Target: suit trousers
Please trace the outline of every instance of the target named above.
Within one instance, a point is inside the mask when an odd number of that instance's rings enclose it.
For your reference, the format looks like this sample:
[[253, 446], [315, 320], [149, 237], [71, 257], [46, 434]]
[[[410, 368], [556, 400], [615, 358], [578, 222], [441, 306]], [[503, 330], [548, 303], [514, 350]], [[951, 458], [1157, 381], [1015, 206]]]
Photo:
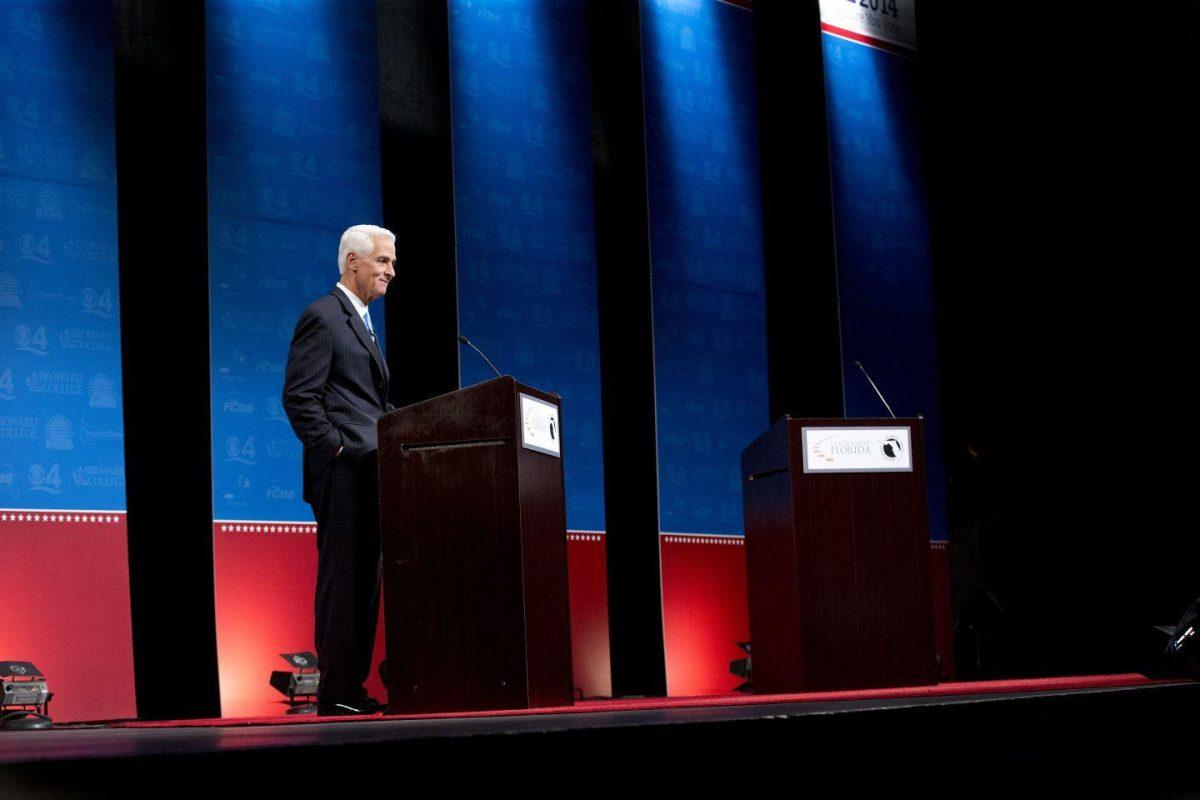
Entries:
[[315, 642], [320, 672], [319, 703], [356, 702], [365, 696], [363, 685], [370, 673], [379, 610], [381, 559], [378, 494], [377, 453], [373, 451], [359, 458], [337, 457], [332, 464], [324, 489], [314, 508], [317, 524], [318, 563], [315, 602]]

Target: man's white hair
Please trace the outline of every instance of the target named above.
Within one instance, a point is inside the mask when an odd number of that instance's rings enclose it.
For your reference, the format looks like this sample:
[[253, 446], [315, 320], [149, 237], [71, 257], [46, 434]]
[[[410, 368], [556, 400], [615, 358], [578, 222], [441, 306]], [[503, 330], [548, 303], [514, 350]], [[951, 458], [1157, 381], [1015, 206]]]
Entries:
[[348, 254], [352, 252], [363, 258], [368, 257], [375, 249], [375, 237], [387, 237], [393, 245], [396, 237], [391, 231], [378, 226], [365, 224], [352, 226], [344, 231], [339, 244], [338, 263], [339, 276], [343, 274], [346, 270]]

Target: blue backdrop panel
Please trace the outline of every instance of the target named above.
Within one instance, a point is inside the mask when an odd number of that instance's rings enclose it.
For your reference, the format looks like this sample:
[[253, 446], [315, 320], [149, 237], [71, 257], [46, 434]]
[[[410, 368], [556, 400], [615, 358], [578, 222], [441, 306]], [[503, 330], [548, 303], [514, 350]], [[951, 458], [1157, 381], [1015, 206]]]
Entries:
[[[337, 248], [341, 231], [355, 223], [381, 224], [376, 26], [375, 0], [294, 1], [251, 4], [234, 0], [209, 0], [206, 7], [210, 270], [212, 377], [214, 519], [310, 521], [313, 513], [301, 499], [301, 448], [281, 408], [280, 397], [289, 342], [297, 317], [305, 306], [331, 290], [337, 281]], [[371, 309], [375, 327], [384, 330], [383, 305], [377, 302]]]
[[[567, 524], [571, 530], [604, 530], [598, 328], [592, 194], [587, 56], [586, 4], [578, 1], [492, 0], [450, 0], [451, 63], [459, 317], [460, 330], [480, 346], [499, 367], [523, 382], [562, 395]], [[493, 375], [473, 353], [463, 352], [461, 385], [473, 385]]]
[[919, 128], [916, 117], [917, 64], [914, 59], [823, 34], [829, 130], [847, 416], [882, 416], [887, 413], [853, 362], [863, 362], [898, 416], [924, 415], [929, 489], [931, 536], [936, 539], [946, 538], [945, 494], [926, 198], [921, 178]]
[[3, 0], [0, 4], [0, 90], [4, 105], [0, 126], [0, 332], [5, 337], [0, 356], [0, 507], [121, 510], [125, 508], [116, 209], [112, 18], [112, 2]]
[[753, 50], [753, 17], [750, 11], [711, 0], [643, 1], [642, 10], [646, 125], [651, 238], [661, 531], [740, 535], [743, 530], [739, 454], [769, 423], [763, 266]]

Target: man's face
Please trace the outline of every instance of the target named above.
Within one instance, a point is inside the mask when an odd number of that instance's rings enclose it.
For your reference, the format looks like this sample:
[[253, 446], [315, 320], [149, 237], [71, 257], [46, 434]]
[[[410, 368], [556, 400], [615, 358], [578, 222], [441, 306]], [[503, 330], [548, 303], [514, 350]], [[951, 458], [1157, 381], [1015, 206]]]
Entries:
[[386, 237], [378, 236], [374, 238], [375, 249], [369, 256], [361, 257], [353, 252], [348, 253], [346, 268], [349, 288], [364, 302], [369, 303], [385, 294], [389, 282], [395, 275], [396, 254], [394, 244]]

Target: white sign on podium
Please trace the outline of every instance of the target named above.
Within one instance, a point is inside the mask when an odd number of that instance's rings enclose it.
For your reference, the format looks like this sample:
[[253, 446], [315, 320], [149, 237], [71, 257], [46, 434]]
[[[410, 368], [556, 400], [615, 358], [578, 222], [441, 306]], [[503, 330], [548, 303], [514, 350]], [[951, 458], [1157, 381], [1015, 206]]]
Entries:
[[802, 427], [804, 473], [823, 472], [912, 472], [911, 428], [907, 426], [889, 427]]
[[522, 393], [520, 397], [522, 432], [522, 446], [526, 448], [561, 458], [561, 429], [558, 418], [558, 408], [554, 405]]

